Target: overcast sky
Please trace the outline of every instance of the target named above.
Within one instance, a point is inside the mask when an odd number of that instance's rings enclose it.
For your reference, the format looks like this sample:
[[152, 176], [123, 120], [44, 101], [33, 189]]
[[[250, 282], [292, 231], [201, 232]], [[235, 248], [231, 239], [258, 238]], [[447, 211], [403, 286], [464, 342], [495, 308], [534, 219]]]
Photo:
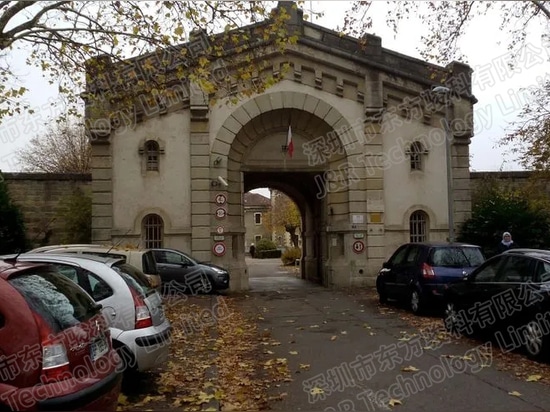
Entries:
[[[467, 62], [474, 70], [473, 92], [479, 101], [474, 107], [475, 135], [470, 146], [472, 170], [519, 170], [520, 168], [513, 155], [506, 153], [509, 149], [496, 147], [498, 140], [504, 135], [509, 122], [515, 120], [524, 100], [520, 91], [522, 87], [537, 85], [537, 79], [550, 75], [547, 50], [543, 48], [539, 33], [533, 33], [530, 39], [530, 49], [540, 57], [529, 56], [513, 74], [505, 69], [506, 51], [505, 44], [498, 45], [497, 40], [502, 38], [502, 34], [498, 32], [498, 19], [480, 18], [470, 27], [462, 45], [462, 50], [468, 58]], [[63, 108], [57, 97], [56, 86], [49, 86], [37, 71], [24, 67], [22, 56], [11, 56], [14, 67], [23, 67], [21, 79], [31, 91], [25, 98], [37, 109], [35, 115], [25, 115], [3, 120], [0, 126], [0, 169], [4, 171], [18, 171], [14, 151], [26, 145], [31, 138], [40, 132], [50, 116]], [[422, 24], [412, 19], [401, 27], [400, 35], [394, 39], [393, 33], [385, 25], [385, 17], [383, 13], [384, 2], [376, 2], [369, 14], [381, 17], [374, 19], [374, 25], [371, 32], [381, 37], [383, 47], [419, 58], [418, 48]], [[334, 28], [342, 22], [345, 8], [343, 2], [325, 1], [305, 2], [305, 9], [311, 6], [316, 10], [322, 9], [326, 11], [325, 16], [315, 22], [329, 28]]]

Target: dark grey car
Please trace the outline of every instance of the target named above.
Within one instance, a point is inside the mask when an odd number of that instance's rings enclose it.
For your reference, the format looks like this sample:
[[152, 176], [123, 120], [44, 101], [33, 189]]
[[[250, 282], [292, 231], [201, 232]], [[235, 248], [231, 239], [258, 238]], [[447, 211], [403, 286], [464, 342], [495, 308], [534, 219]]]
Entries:
[[207, 293], [225, 290], [229, 288], [230, 274], [225, 268], [209, 263], [198, 261], [191, 256], [185, 253], [175, 249], [161, 248], [152, 248], [163, 286], [164, 292], [171, 291], [180, 291], [186, 293]]

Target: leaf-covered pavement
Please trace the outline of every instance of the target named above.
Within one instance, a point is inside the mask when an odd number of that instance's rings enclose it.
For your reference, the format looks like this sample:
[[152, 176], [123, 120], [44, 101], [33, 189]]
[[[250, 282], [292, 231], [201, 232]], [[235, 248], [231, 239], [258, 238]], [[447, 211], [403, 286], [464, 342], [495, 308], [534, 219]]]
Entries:
[[174, 327], [169, 360], [161, 369], [139, 375], [137, 379], [127, 380], [119, 400], [118, 410], [184, 410], [188, 411], [209, 410], [231, 411], [236, 410], [263, 410], [285, 394], [273, 394], [273, 389], [281, 382], [290, 379], [286, 358], [274, 358], [267, 348], [276, 344], [267, 333], [258, 331], [254, 320], [238, 310], [235, 297], [219, 296], [178, 296], [165, 300], [166, 314]]

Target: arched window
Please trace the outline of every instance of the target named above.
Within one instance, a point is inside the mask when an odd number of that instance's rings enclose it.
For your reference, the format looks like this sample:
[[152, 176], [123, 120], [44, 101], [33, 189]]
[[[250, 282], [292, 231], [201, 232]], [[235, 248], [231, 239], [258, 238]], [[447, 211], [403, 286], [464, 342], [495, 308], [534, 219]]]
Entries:
[[146, 168], [147, 171], [159, 171], [159, 145], [156, 141], [150, 140], [145, 143]]
[[150, 214], [144, 217], [143, 222], [142, 236], [144, 241], [145, 248], [159, 248], [163, 247], [163, 221], [161, 217], [155, 214]]
[[420, 141], [414, 141], [410, 146], [407, 154], [409, 155], [410, 159], [410, 169], [413, 171], [419, 170], [423, 170], [423, 155], [427, 153], [423, 145]]
[[411, 214], [410, 221], [410, 242], [423, 242], [428, 240], [428, 235], [427, 231], [428, 225], [428, 217], [426, 213], [421, 210], [417, 210]]

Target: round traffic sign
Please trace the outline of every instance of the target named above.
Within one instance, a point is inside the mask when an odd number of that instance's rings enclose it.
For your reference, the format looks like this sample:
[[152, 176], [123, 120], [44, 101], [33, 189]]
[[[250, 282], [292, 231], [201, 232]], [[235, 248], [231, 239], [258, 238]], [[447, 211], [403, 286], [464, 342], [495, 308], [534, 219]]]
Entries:
[[364, 250], [364, 246], [365, 248], [363, 241], [359, 240], [358, 240], [353, 243], [353, 249], [355, 253], [362, 253]]
[[224, 243], [222, 242], [218, 242], [214, 244], [213, 249], [213, 253], [217, 256], [222, 256], [224, 255], [226, 251], [226, 247]]
[[221, 193], [220, 193], [218, 194], [217, 194], [215, 199], [216, 203], [216, 204], [220, 205], [224, 205], [226, 203], [227, 199], [225, 195]]
[[217, 209], [216, 210], [215, 214], [217, 219], [223, 219], [225, 218], [227, 213], [225, 209], [222, 207], [221, 207]]
[[223, 234], [224, 232], [224, 228], [223, 226], [219, 226], [216, 228], [216, 232], [219, 234]]

